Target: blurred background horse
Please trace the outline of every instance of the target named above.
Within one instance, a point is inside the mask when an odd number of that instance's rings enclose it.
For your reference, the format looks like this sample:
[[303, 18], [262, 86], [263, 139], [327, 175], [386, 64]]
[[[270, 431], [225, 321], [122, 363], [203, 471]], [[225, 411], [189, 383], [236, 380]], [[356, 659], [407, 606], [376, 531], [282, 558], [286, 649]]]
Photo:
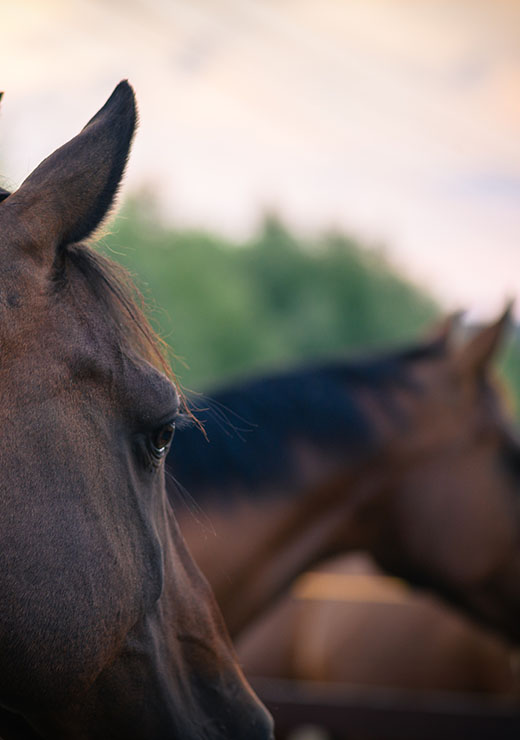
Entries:
[[[515, 575], [518, 567], [516, 504], [519, 446], [489, 375], [489, 365], [507, 323], [507, 314], [459, 348], [450, 347], [447, 335], [404, 351], [363, 362], [335, 362], [310, 369], [263, 378], [217, 394], [209, 402], [216, 411], [206, 419], [207, 440], [198, 429], [184, 430], [167, 461], [174, 474], [168, 483], [170, 495], [175, 495], [175, 479], [193, 496], [217, 534], [212, 537], [189, 508], [179, 514], [189, 545], [212, 583], [234, 636], [302, 570], [323, 558], [350, 549], [368, 549], [384, 567], [415, 582], [429, 585], [511, 639], [518, 639], [516, 616], [518, 597]], [[221, 425], [223, 407], [243, 423], [251, 425], [243, 440]], [[200, 448], [208, 451], [203, 465], [198, 464]]]
[[[435, 338], [405, 350], [362, 361], [339, 361], [256, 379], [193, 401], [198, 416], [203, 419], [207, 438], [196, 428], [182, 430], [167, 462], [172, 472], [167, 484], [191, 550], [210, 581], [249, 674], [436, 690], [483, 691], [512, 695], [518, 689], [507, 644], [426, 597], [394, 592], [392, 582], [370, 579], [371, 599], [351, 597], [362, 581], [352, 578], [352, 560], [338, 560], [321, 571], [313, 576], [314, 589], [304, 579], [261, 620], [254, 623], [302, 571], [337, 553], [365, 549], [387, 570], [433, 591], [509, 640], [518, 641], [519, 602], [518, 496], [520, 450], [489, 368], [507, 323], [507, 314], [456, 347], [450, 320]], [[354, 570], [365, 572], [365, 585], [376, 566], [358, 560]], [[175, 480], [187, 491], [184, 497], [176, 492]], [[319, 597], [325, 582], [327, 596]]]
[[[9, 116], [0, 117], [1, 170], [14, 178], [0, 183], [9, 192], [69, 131], [82, 123], [82, 105], [96, 105], [109, 80], [132, 76], [143, 103], [138, 148], [129, 164], [126, 203], [110, 230], [99, 239], [98, 248], [140, 277], [155, 328], [175, 349], [175, 373], [185, 387], [199, 391], [219, 386], [238, 389], [252, 372], [266, 379], [289, 367], [326, 365], [339, 348], [362, 355], [414, 342], [436, 318], [463, 305], [472, 307], [468, 323], [491, 319], [508, 296], [518, 295], [520, 212], [518, 208], [519, 159], [517, 155], [520, 5], [513, 3], [426, 2], [306, 0], [302, 3], [224, 0], [136, 0], [129, 4], [55, 0], [42, 6], [32, 0], [18, 0], [3, 15], [4, 84], [9, 92]], [[297, 516], [291, 524], [284, 490], [291, 490], [292, 472], [270, 499], [241, 496], [223, 512], [209, 495], [188, 526], [212, 540], [211, 525], [203, 513], [206, 503], [219, 531], [258, 544], [248, 524], [240, 533], [225, 524], [229, 512], [247, 508], [266, 534], [266, 569], [254, 600], [249, 592], [253, 563], [244, 561], [244, 607], [252, 611], [281, 587], [290, 613], [320, 615], [320, 624], [344, 620], [341, 611], [364, 609], [363, 594], [373, 621], [377, 610], [419, 616], [424, 633], [425, 606], [406, 606], [413, 597], [366, 561], [349, 562], [343, 576], [336, 561], [328, 561], [327, 572], [314, 573], [282, 587], [304, 565], [301, 542], [294, 545], [293, 559], [278, 557], [286, 570], [269, 582], [278, 545], [302, 531]], [[439, 479], [437, 500], [425, 486], [424, 501], [440, 503], [437, 511], [421, 511], [411, 492], [435, 475], [432, 452], [430, 468], [395, 483], [403, 506], [389, 505], [388, 533], [405, 552], [380, 552], [380, 560], [412, 580], [428, 575], [434, 588], [453, 601], [464, 590], [468, 609], [494, 623], [512, 600], [504, 583], [475, 592], [468, 584], [477, 574], [460, 573], [460, 563], [474, 562], [469, 534], [457, 541], [458, 559], [443, 555], [438, 540], [431, 543], [424, 520], [431, 519], [436, 534], [469, 505], [462, 499], [443, 500], [442, 490], [451, 488]], [[298, 500], [312, 499], [312, 481], [318, 484], [329, 437], [323, 435], [326, 414], [332, 429], [343, 410], [351, 419], [350, 440], [376, 471], [375, 455], [402, 420], [423, 439], [426, 422], [408, 417], [413, 405], [424, 410], [433, 385], [423, 378], [424, 393], [403, 387], [377, 393], [377, 381], [358, 394], [350, 380], [345, 399], [339, 382], [331, 381], [323, 395], [324, 415], [312, 407], [323, 449], [301, 439], [291, 447], [293, 470], [302, 470], [311, 487]], [[230, 415], [231, 426], [261, 449], [276, 478], [289, 456], [282, 436], [244, 403], [244, 421]], [[520, 418], [520, 330], [516, 324], [496, 367], [508, 380], [516, 416]], [[226, 587], [226, 574], [237, 571], [237, 563], [211, 563], [230, 604], [239, 602], [240, 579]], [[250, 454], [251, 472], [230, 487], [265, 491], [266, 472]], [[250, 445], [237, 438], [218, 453], [237, 466]], [[445, 381], [436, 376], [443, 406], [469, 395]], [[286, 410], [277, 416], [266, 392], [263, 397], [278, 428], [299, 421]], [[291, 637], [300, 670], [310, 676], [312, 667], [294, 633]], [[404, 512], [416, 518], [425, 542], [414, 541]], [[268, 438], [286, 455], [280, 469], [273, 465]], [[324, 676], [315, 652], [326, 636], [312, 633], [315, 674]], [[444, 365], [432, 362], [402, 363], [412, 377], [422, 368]], [[461, 446], [453, 439], [459, 483], [465, 466]], [[335, 628], [321, 655], [338, 648], [342, 638]], [[254, 415], [269, 429], [263, 438], [248, 421]], [[499, 461], [495, 469], [500, 501], [505, 465]], [[452, 455], [447, 451], [436, 470], [449, 472]], [[211, 445], [200, 444], [204, 452], [219, 448], [209, 420]], [[353, 465], [350, 491], [365, 473]], [[381, 438], [371, 440], [362, 423], [368, 421]], [[482, 551], [498, 553], [499, 547], [486, 538]], [[454, 563], [459, 569], [450, 585], [444, 578]], [[37, 118], [41, 124], [27, 136], [26, 122]], [[328, 463], [337, 471], [339, 453], [333, 450]], [[250, 617], [238, 614], [235, 629], [247, 637], [239, 625]], [[349, 411], [349, 396], [364, 406]], [[419, 567], [404, 574], [404, 559]], [[469, 519], [474, 533], [479, 519], [474, 511]], [[323, 543], [323, 532], [303, 530]], [[384, 409], [376, 397], [396, 402]], [[338, 670], [327, 657], [327, 673]], [[432, 545], [431, 558], [419, 551]], [[477, 481], [475, 499], [484, 498]], [[82, 104], [73, 105], [80, 87]], [[454, 542], [448, 526], [444, 540]]]

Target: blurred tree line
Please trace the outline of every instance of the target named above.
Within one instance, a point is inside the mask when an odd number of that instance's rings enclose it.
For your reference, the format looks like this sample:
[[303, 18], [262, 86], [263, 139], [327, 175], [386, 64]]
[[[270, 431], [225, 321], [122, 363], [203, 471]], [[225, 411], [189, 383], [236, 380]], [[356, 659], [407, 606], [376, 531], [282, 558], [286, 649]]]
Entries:
[[[214, 235], [197, 231], [177, 230], [163, 226], [148, 198], [129, 201], [109, 233], [100, 242], [101, 250], [128, 268], [145, 296], [154, 326], [173, 350], [172, 358], [176, 374], [185, 388], [202, 391], [228, 378], [318, 357], [380, 349], [415, 340], [438, 319], [440, 309], [429, 295], [399, 274], [381, 250], [366, 248], [345, 234], [329, 231], [311, 238], [296, 237], [274, 214], [266, 216], [256, 235], [244, 243], [232, 243]], [[519, 346], [508, 348], [506, 367], [520, 393], [519, 362]]]

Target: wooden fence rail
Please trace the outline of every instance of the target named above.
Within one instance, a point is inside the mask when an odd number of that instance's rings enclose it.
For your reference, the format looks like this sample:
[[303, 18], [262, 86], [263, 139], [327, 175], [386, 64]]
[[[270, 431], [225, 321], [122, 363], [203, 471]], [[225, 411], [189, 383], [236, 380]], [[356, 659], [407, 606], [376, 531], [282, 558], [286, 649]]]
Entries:
[[520, 740], [520, 701], [491, 697], [486, 695], [410, 692], [388, 689], [364, 688], [264, 679], [252, 679], [254, 688], [273, 714], [278, 732], [283, 734], [299, 726], [310, 724], [320, 726], [338, 738], [361, 738], [368, 740]]

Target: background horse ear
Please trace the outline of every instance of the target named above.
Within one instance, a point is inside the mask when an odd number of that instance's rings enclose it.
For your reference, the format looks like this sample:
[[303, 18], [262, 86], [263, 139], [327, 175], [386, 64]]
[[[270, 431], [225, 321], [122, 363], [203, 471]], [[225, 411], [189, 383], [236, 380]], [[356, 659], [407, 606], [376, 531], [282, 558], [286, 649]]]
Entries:
[[13, 213], [16, 219], [23, 219], [24, 227], [30, 235], [31, 242], [35, 245], [53, 246], [56, 250], [67, 244], [84, 240], [99, 226], [113, 203], [126, 163], [136, 123], [136, 105], [133, 91], [128, 82], [123, 81], [116, 88], [105, 104], [77, 136], [54, 152], [39, 165], [15, 193], [5, 200], [1, 207]]
[[496, 322], [481, 329], [470, 339], [466, 343], [462, 348], [458, 350], [455, 356], [455, 363], [457, 368], [461, 375], [475, 375], [484, 373], [496, 353], [511, 319], [512, 307], [512, 303], [509, 303], [503, 313]]
[[432, 327], [428, 334], [428, 339], [434, 344], [444, 345], [447, 346], [451, 345], [458, 332], [462, 318], [466, 312], [462, 310], [460, 310], [450, 314]]

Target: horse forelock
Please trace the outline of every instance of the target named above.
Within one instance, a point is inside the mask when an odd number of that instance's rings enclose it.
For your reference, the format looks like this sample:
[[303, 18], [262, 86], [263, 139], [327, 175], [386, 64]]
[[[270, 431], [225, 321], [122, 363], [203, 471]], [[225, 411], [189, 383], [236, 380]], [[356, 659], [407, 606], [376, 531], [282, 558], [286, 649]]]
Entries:
[[67, 265], [71, 263], [82, 276], [88, 288], [102, 307], [114, 331], [120, 350], [125, 353], [131, 352], [144, 359], [174, 381], [174, 377], [166, 356], [166, 345], [152, 328], [146, 316], [146, 308], [144, 298], [124, 268], [103, 256], [87, 245], [79, 243], [65, 247], [59, 261], [56, 265], [52, 283], [55, 290], [60, 291], [67, 283]]

